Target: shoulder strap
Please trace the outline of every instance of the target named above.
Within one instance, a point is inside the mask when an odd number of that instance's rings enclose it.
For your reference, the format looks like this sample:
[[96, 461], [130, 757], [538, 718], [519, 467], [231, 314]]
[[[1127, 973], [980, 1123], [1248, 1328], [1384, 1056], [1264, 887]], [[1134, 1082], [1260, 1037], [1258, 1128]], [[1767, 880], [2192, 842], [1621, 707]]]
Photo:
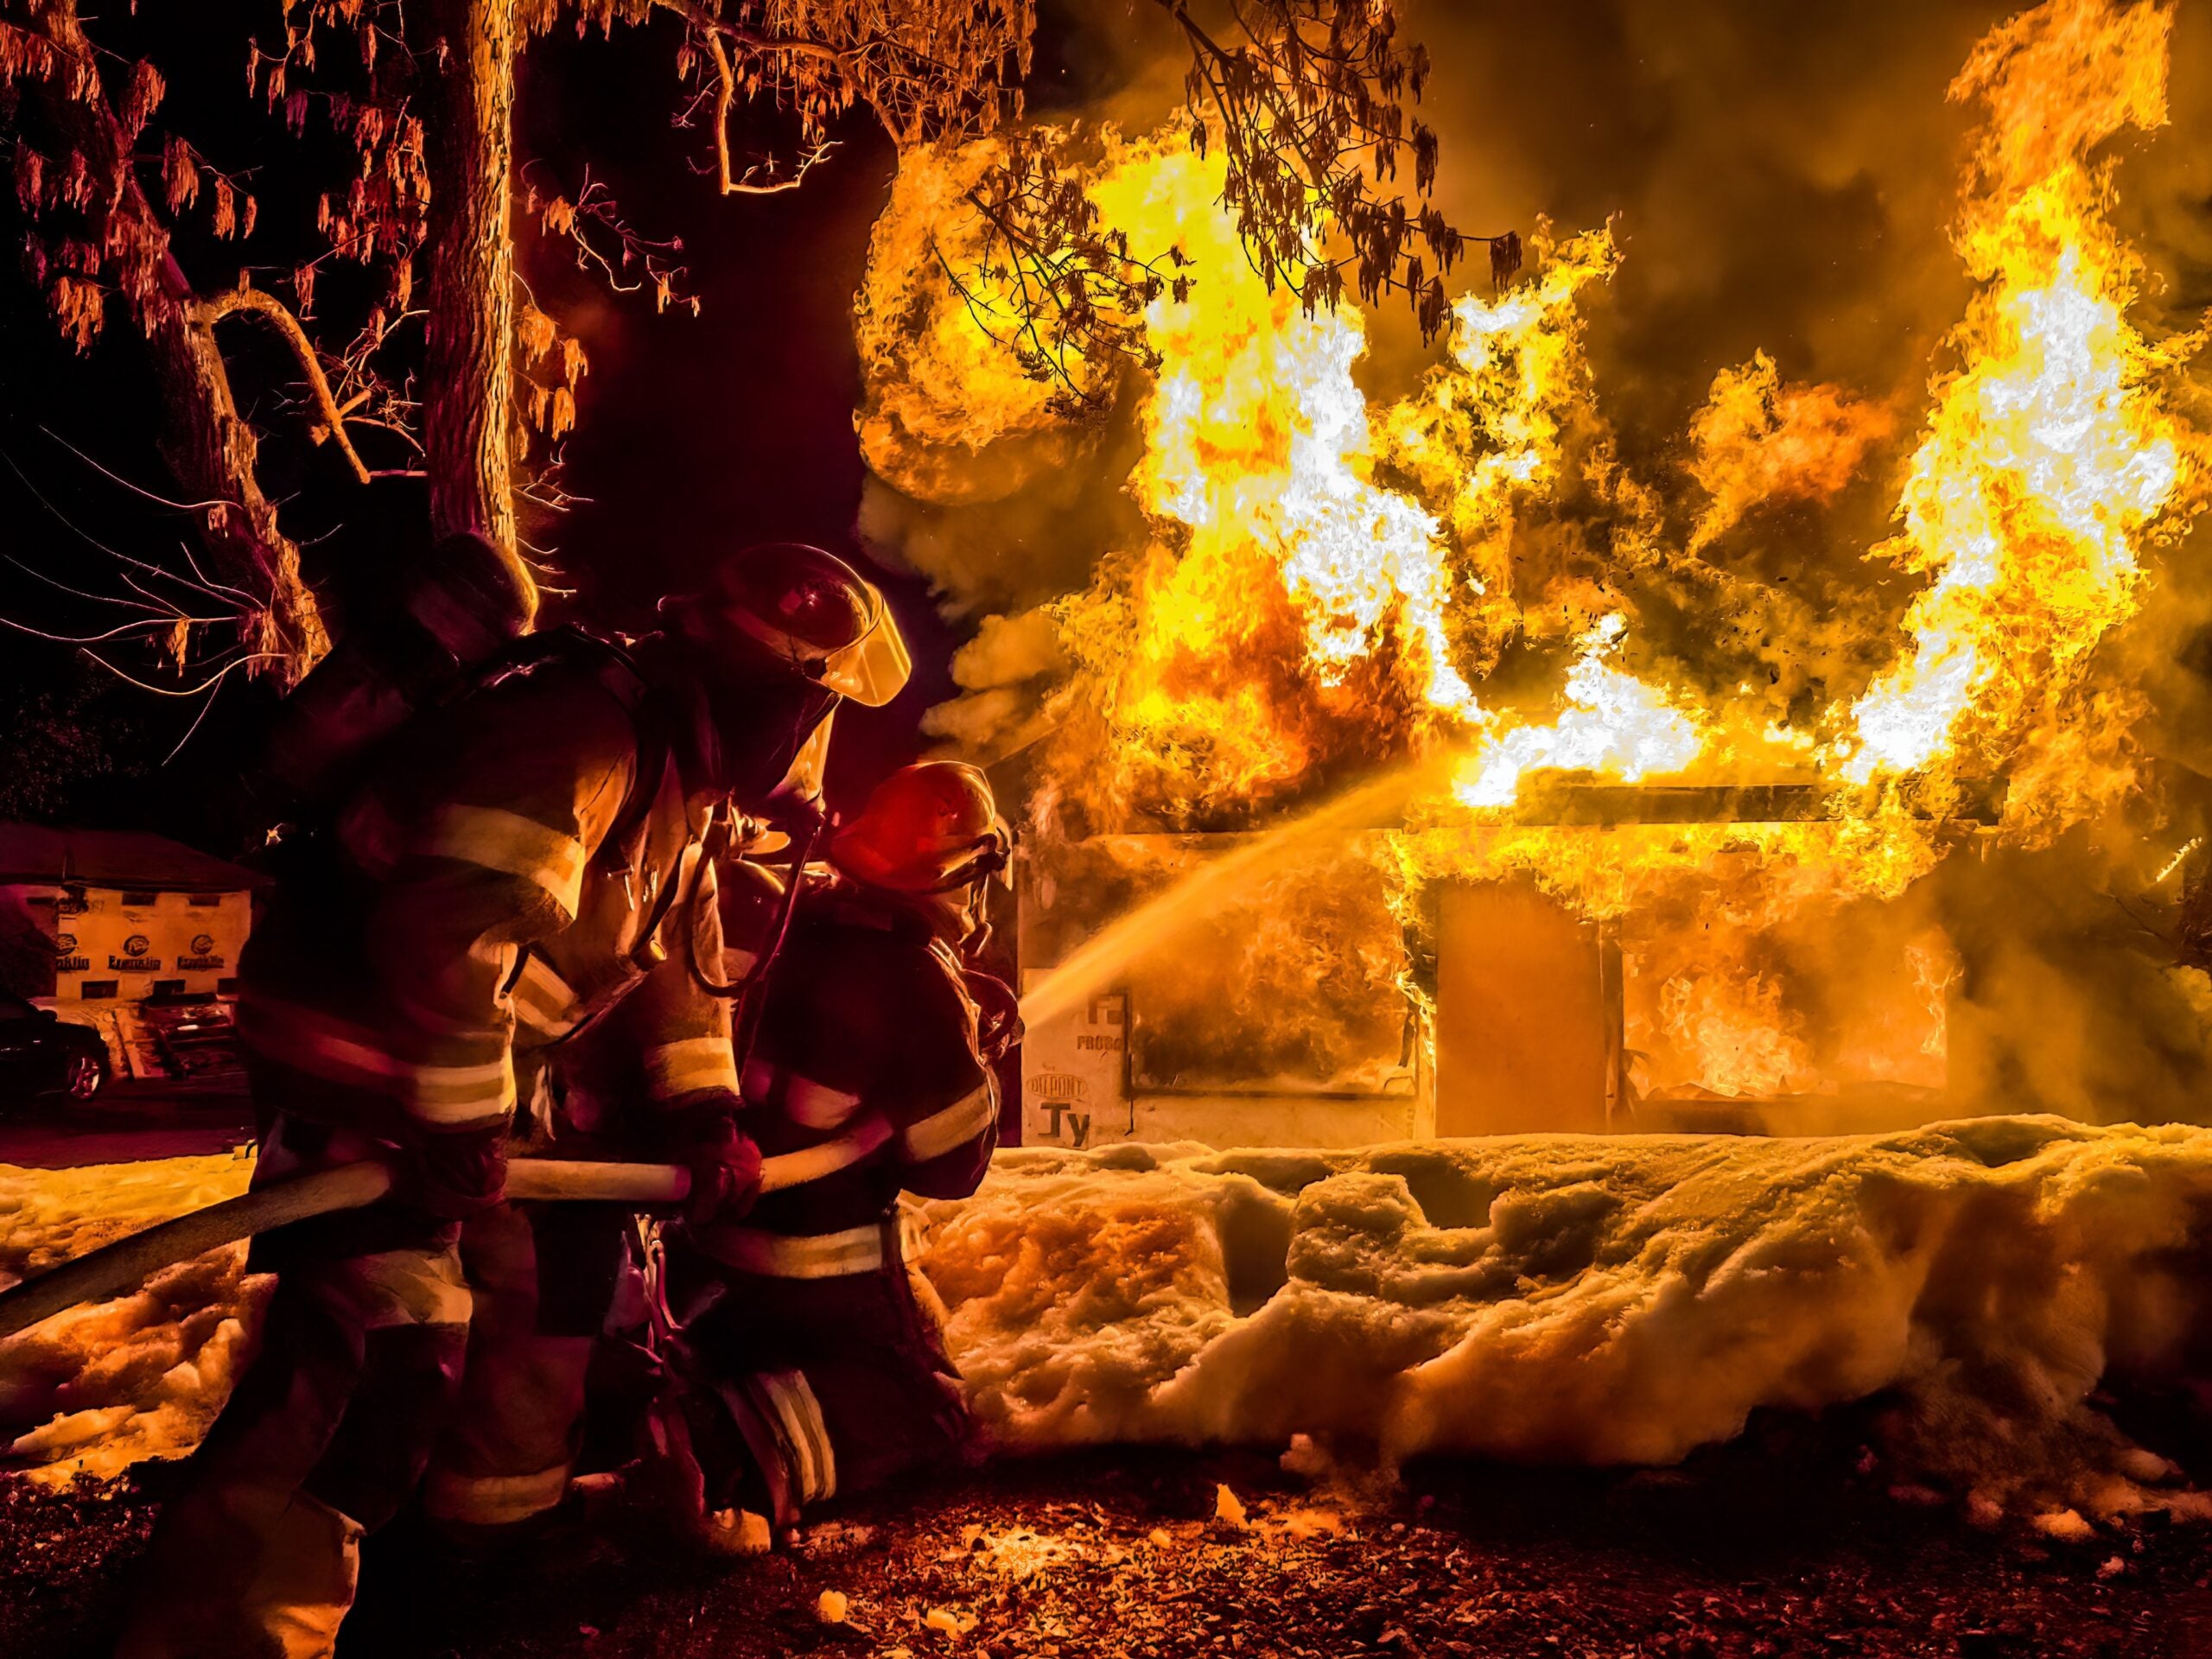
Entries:
[[524, 635], [476, 673], [462, 690], [456, 701], [554, 664], [566, 664], [587, 671], [626, 711], [635, 715], [651, 696], [651, 686], [632, 658], [617, 644], [571, 625]]
[[636, 744], [636, 764], [622, 803], [594, 857], [594, 865], [607, 872], [627, 868], [635, 842], [659, 791], [673, 745], [668, 711], [631, 656], [617, 644], [572, 625], [527, 635], [475, 679], [470, 690], [485, 690], [549, 664], [566, 663], [586, 670], [629, 715]]

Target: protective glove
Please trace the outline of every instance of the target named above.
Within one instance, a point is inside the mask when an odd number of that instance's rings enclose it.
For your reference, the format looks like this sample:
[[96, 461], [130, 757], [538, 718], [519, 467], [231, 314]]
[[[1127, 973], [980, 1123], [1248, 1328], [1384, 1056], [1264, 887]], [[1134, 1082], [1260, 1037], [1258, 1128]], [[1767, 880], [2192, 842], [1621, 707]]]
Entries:
[[977, 1055], [986, 1067], [994, 1066], [1024, 1036], [1024, 1024], [1020, 1009], [1020, 999], [1009, 985], [992, 975], [973, 968], [963, 969], [963, 980], [978, 1011]]
[[756, 1144], [738, 1129], [733, 1113], [742, 1104], [737, 1096], [719, 1090], [671, 1115], [664, 1121], [659, 1140], [663, 1156], [690, 1171], [690, 1188], [680, 1211], [683, 1219], [696, 1226], [715, 1219], [734, 1219], [747, 1213], [759, 1195], [762, 1157]]
[[510, 1132], [505, 1122], [489, 1127], [443, 1133], [423, 1132], [410, 1147], [395, 1194], [401, 1200], [443, 1220], [461, 1220], [497, 1205], [503, 1196]]
[[760, 1195], [763, 1159], [757, 1144], [724, 1120], [728, 1135], [715, 1143], [695, 1147], [687, 1162], [692, 1181], [684, 1208], [684, 1220], [696, 1226], [716, 1220], [736, 1220], [748, 1212]]

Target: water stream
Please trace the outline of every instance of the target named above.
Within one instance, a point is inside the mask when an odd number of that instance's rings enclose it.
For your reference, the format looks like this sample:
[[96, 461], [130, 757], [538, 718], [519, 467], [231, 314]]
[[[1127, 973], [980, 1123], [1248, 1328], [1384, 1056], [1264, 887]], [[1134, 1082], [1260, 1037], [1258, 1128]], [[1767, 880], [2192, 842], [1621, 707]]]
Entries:
[[1338, 843], [1346, 834], [1373, 827], [1429, 788], [1455, 756], [1431, 756], [1392, 770], [1302, 815], [1244, 839], [1233, 850], [1204, 863], [1147, 902], [1097, 932], [1021, 998], [1024, 1021], [1033, 1024], [1062, 1015], [1122, 975], [1131, 964], [1211, 918], [1248, 892], [1255, 882], [1293, 866], [1319, 842]]

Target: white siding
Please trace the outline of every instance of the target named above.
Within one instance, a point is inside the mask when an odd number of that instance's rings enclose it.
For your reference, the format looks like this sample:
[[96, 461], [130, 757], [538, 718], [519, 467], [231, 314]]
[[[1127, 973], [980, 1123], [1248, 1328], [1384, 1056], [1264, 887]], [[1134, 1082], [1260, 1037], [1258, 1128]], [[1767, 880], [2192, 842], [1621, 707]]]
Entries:
[[188, 994], [213, 995], [221, 981], [236, 975], [238, 957], [251, 928], [251, 899], [245, 892], [215, 893], [155, 893], [152, 903], [125, 904], [122, 888], [83, 887], [81, 909], [66, 897], [54, 907], [54, 930], [60, 953], [56, 967], [55, 998], [63, 1001], [79, 1000], [86, 982], [114, 981], [116, 1001], [135, 1001], [152, 995], [156, 982], [180, 981]]

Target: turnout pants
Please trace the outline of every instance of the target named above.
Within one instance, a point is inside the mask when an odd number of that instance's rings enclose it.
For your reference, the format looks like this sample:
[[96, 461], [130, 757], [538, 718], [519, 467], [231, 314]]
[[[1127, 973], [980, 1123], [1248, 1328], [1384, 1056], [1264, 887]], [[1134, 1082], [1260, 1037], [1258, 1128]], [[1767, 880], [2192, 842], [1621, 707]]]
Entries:
[[[971, 1440], [971, 1425], [957, 1374], [944, 1351], [938, 1324], [899, 1257], [895, 1222], [810, 1241], [762, 1234], [744, 1269], [707, 1255], [678, 1235], [669, 1241], [670, 1300], [684, 1321], [675, 1368], [683, 1386], [683, 1409], [710, 1509], [742, 1508], [766, 1514], [779, 1529], [797, 1524], [804, 1506], [961, 1457]], [[876, 1235], [873, 1249], [860, 1248], [861, 1232]]]
[[631, 1212], [610, 1205], [501, 1205], [469, 1221], [461, 1239], [461, 1260], [476, 1300], [459, 1398], [434, 1452], [424, 1489], [424, 1512], [443, 1535], [465, 1547], [490, 1548], [525, 1534], [562, 1503], [582, 1442], [587, 1381], [598, 1338], [607, 1324], [627, 1259]]
[[[163, 1509], [149, 1549], [139, 1599], [118, 1651], [120, 1659], [313, 1659], [330, 1653], [354, 1593], [359, 1539], [394, 1515], [420, 1478], [459, 1386], [473, 1299], [463, 1278], [457, 1225], [390, 1203], [302, 1223], [255, 1242], [251, 1266], [278, 1274], [257, 1353], [193, 1461], [185, 1490]], [[257, 1181], [365, 1155], [370, 1147], [332, 1132], [279, 1122], [266, 1141]]]
[[[258, 1353], [194, 1459], [186, 1486], [159, 1518], [118, 1659], [322, 1659], [353, 1600], [360, 1539], [397, 1513], [421, 1483], [428, 1515], [458, 1547], [480, 1546], [522, 1530], [561, 1502], [578, 1438], [587, 1364], [621, 1262], [626, 1213], [607, 1206], [499, 1205], [459, 1225], [391, 1205], [308, 1221], [256, 1242], [252, 1266], [278, 1274]], [[332, 1133], [280, 1123], [265, 1145], [257, 1181], [365, 1153]]]

